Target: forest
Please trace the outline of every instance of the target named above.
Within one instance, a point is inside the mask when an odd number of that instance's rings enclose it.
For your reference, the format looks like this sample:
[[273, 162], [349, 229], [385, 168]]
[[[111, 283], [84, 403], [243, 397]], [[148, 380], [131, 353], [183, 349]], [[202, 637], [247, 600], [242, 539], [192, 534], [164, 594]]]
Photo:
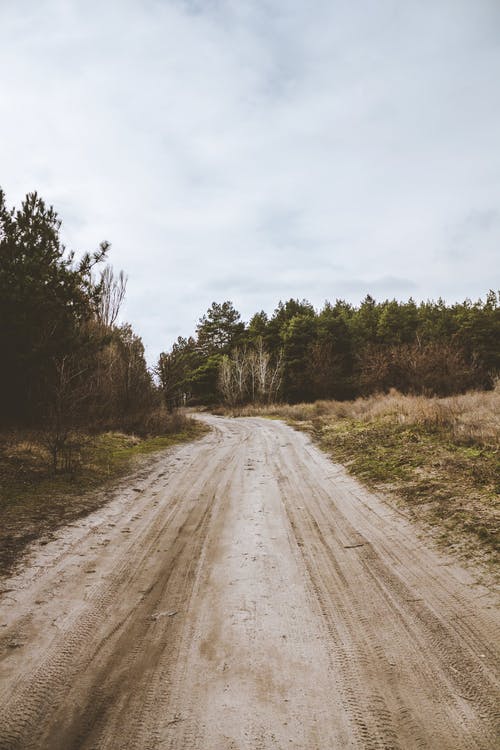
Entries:
[[256, 313], [246, 325], [231, 302], [214, 303], [200, 320], [192, 337], [178, 339], [169, 352], [160, 355], [157, 372], [167, 403], [180, 403], [187, 398], [195, 404], [212, 404], [222, 400], [230, 404], [285, 402], [295, 403], [326, 399], [347, 400], [395, 389], [404, 394], [447, 396], [473, 389], [491, 389], [500, 371], [500, 292], [490, 291], [484, 300], [447, 304], [442, 300], [424, 302], [388, 300], [378, 302], [369, 295], [357, 306], [338, 299], [333, 303], [327, 301], [319, 312], [307, 300], [279, 302], [271, 317], [263, 311]]
[[3, 364], [0, 373], [0, 426], [44, 427], [55, 464], [69, 434], [76, 429], [100, 431], [115, 429], [142, 434], [161, 431], [165, 413], [183, 405], [210, 405], [222, 401], [230, 404], [313, 401], [317, 399], [347, 400], [394, 388], [402, 393], [447, 396], [473, 389], [491, 389], [500, 370], [500, 293], [491, 290], [483, 300], [447, 304], [443, 300], [422, 302], [387, 300], [379, 302], [368, 295], [357, 307], [339, 298], [317, 311], [309, 301], [292, 299], [279, 303], [271, 316], [260, 310], [245, 324], [231, 301], [214, 302], [200, 320], [192, 337], [179, 337], [170, 350], [161, 354], [154, 370], [148, 369], [142, 340], [129, 323], [118, 323], [127, 280], [123, 272], [116, 273], [108, 262], [110, 244], [103, 241], [96, 251], [77, 257], [61, 243], [61, 220], [37, 193], [29, 193], [18, 209], [8, 207], [4, 193], [0, 190], [0, 342]]

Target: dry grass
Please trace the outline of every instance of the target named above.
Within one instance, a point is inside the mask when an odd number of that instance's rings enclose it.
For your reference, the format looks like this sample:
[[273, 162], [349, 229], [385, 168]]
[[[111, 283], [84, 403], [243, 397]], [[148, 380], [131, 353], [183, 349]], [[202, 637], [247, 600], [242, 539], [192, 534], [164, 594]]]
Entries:
[[233, 416], [272, 416], [296, 422], [313, 422], [319, 418], [330, 420], [350, 419], [366, 423], [381, 420], [397, 421], [401, 424], [417, 425], [427, 429], [444, 431], [457, 442], [467, 445], [480, 445], [498, 448], [500, 444], [500, 381], [494, 390], [474, 392], [452, 397], [444, 398], [403, 395], [393, 390], [387, 395], [379, 394], [349, 402], [329, 401], [317, 401], [313, 403], [264, 405], [260, 406], [250, 405], [223, 411]]
[[[16, 561], [20, 552], [29, 542], [42, 537], [48, 538], [58, 527], [94, 510], [106, 500], [105, 493], [99, 491], [130, 472], [140, 457], [201, 436], [208, 430], [200, 421], [190, 418], [181, 412], [170, 414], [162, 411], [152, 415], [146, 430], [147, 437], [117, 432], [108, 432], [95, 435], [77, 434], [70, 436], [76, 452], [72, 472], [53, 472], [50, 454], [42, 433], [20, 431], [0, 434], [0, 573], [8, 571]], [[161, 434], [153, 434], [160, 429]]]
[[500, 383], [490, 392], [473, 392], [449, 398], [427, 398], [420, 396], [404, 396], [394, 391], [386, 395], [377, 395], [349, 402], [321, 401], [312, 404], [280, 405], [269, 407], [249, 407], [232, 411], [234, 415], [280, 417], [299, 429], [307, 430], [334, 459], [344, 464], [351, 473], [376, 490], [381, 491], [427, 527], [448, 549], [453, 548], [463, 556], [493, 563], [497, 561], [500, 547]]

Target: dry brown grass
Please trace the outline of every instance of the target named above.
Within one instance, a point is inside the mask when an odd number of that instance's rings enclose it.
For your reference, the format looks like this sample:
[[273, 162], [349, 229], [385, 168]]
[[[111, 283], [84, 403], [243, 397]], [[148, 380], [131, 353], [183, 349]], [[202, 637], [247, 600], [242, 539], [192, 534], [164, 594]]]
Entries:
[[319, 418], [330, 420], [354, 420], [366, 423], [381, 420], [397, 421], [401, 424], [420, 426], [424, 428], [446, 431], [453, 439], [462, 444], [491, 446], [498, 448], [500, 444], [500, 380], [493, 391], [480, 391], [444, 398], [404, 395], [393, 390], [388, 394], [376, 394], [366, 398], [359, 398], [353, 401], [317, 401], [313, 403], [262, 405], [250, 405], [229, 410], [223, 412], [235, 416], [271, 416], [298, 422], [311, 422]]

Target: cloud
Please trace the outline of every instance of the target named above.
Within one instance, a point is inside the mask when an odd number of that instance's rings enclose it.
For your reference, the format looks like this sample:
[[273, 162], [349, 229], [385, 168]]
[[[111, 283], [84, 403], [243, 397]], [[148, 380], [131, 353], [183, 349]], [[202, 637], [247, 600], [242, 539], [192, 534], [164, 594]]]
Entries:
[[364, 295], [462, 298], [483, 294], [493, 284], [492, 263], [498, 257], [499, 223], [495, 215], [500, 187], [500, 96], [497, 84], [500, 72], [500, 7], [495, 0], [438, 0], [434, 3], [318, 1], [308, 5], [298, 0], [141, 0], [101, 3], [91, 0], [28, 0], [21, 4], [0, 4], [0, 64], [4, 73], [0, 103], [0, 145], [1, 183], [10, 202], [19, 202], [28, 190], [36, 189], [60, 211], [67, 246], [82, 250], [95, 247], [102, 238], [112, 241], [111, 261], [130, 275], [125, 315], [144, 338], [151, 360], [179, 334], [188, 335], [212, 299], [231, 298], [247, 317], [260, 308], [272, 310], [279, 298], [306, 297], [320, 306], [325, 296], [345, 296], [355, 303]]

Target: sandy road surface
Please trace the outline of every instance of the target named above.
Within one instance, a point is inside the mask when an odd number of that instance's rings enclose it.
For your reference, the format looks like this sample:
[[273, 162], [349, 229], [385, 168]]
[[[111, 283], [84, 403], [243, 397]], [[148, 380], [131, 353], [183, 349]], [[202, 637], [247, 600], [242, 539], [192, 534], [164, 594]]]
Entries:
[[25, 571], [3, 585], [0, 621], [0, 748], [94, 749], [263, 750], [269, 748], [402, 748], [468, 749], [498, 747], [498, 622], [489, 592], [449, 560], [429, 550], [400, 515], [365, 490], [314, 448], [306, 437], [275, 421], [209, 419], [215, 430], [201, 441], [170, 452], [96, 513], [59, 533], [58, 539], [41, 548]]

